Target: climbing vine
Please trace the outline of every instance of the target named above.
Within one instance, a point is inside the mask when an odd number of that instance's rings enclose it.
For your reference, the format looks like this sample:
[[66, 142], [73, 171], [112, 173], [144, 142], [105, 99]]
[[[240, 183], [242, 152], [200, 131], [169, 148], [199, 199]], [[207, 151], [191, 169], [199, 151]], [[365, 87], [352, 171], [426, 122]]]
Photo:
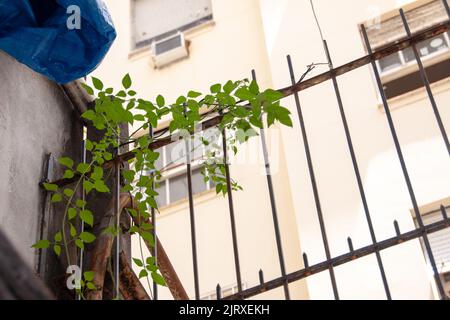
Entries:
[[[125, 209], [133, 218], [134, 223], [127, 231], [116, 224], [109, 224], [101, 233], [117, 237], [121, 234], [137, 235], [152, 246], [156, 245], [150, 221], [152, 209], [158, 211], [157, 188], [162, 178], [162, 168], [157, 168], [155, 164], [160, 156], [159, 152], [151, 147], [161, 136], [149, 134], [153, 128], [157, 128], [165, 119], [169, 119], [167, 133], [185, 141], [184, 158], [188, 158], [197, 144], [192, 140], [197, 139], [206, 150], [201, 166], [205, 182], [212, 181], [218, 194], [227, 195], [226, 170], [222, 142], [218, 137], [225, 133], [227, 151], [237, 154], [239, 146], [258, 134], [258, 130], [264, 127], [263, 122], [268, 128], [277, 122], [287, 126], [292, 126], [290, 111], [279, 104], [283, 96], [280, 92], [270, 89], [261, 91], [256, 81], [242, 80], [212, 85], [208, 94], [191, 91], [177, 99], [174, 103], [168, 104], [163, 96], [159, 95], [153, 102], [136, 97], [137, 93], [132, 88], [132, 81], [128, 73], [122, 80], [122, 88], [116, 92], [112, 87], [105, 88], [101, 80], [93, 77], [91, 85], [83, 84], [87, 93], [95, 97], [95, 105], [81, 116], [103, 134], [99, 141], [85, 140], [88, 161], [76, 163], [69, 157], [59, 158], [59, 164], [64, 167], [63, 178], [73, 181], [69, 186], [47, 183], [42, 184], [50, 194], [52, 203], [63, 203], [64, 207], [63, 217], [60, 229], [51, 238], [39, 240], [33, 247], [39, 249], [52, 249], [59, 257], [64, 252], [68, 266], [76, 264], [75, 257], [71, 257], [69, 247], [72, 243], [82, 250], [87, 245], [95, 243], [97, 237], [87, 229], [81, 231], [76, 227], [78, 218], [87, 226], [94, 228], [94, 214], [83, 196], [83, 192], [88, 195], [94, 190], [99, 193], [112, 193], [107, 182], [118, 160], [117, 151], [122, 146], [128, 144], [134, 145], [128, 165], [121, 168], [121, 192], [131, 194], [133, 198], [133, 206]], [[154, 257], [144, 258], [141, 247], [141, 257], [133, 257], [133, 261], [140, 270], [138, 278], [151, 278], [160, 285], [165, 285], [165, 281], [159, 271]], [[93, 281], [94, 275], [93, 271], [85, 271], [76, 291], [83, 297], [91, 290], [98, 290]], [[220, 116], [215, 133], [210, 135], [196, 129], [205, 116]], [[139, 129], [125, 138], [120, 128], [129, 125]], [[232, 190], [243, 190], [237, 181], [231, 180]], [[148, 132], [138, 137], [136, 132]]]

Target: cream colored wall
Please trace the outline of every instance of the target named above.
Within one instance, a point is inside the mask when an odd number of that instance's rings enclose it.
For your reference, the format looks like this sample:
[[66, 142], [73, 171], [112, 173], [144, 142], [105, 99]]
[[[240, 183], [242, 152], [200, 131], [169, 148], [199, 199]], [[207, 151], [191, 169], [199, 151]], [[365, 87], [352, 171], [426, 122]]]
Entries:
[[[153, 99], [160, 93], [169, 101], [192, 89], [202, 92], [208, 91], [211, 84], [250, 77], [250, 72], [253, 67], [258, 70], [258, 79], [261, 87], [272, 87], [270, 72], [258, 0], [213, 0], [214, 24], [187, 35], [187, 39], [191, 41], [189, 58], [157, 71], [150, 66], [150, 52], [133, 53], [131, 59], [130, 10], [129, 0], [108, 0], [107, 3], [118, 32], [118, 39], [104, 61], [94, 74], [109, 84], [119, 87], [122, 76], [128, 71], [132, 77], [135, 89], [146, 98]], [[243, 192], [233, 193], [243, 282], [249, 287], [259, 284], [258, 273], [260, 268], [264, 270], [266, 280], [278, 277], [280, 272], [273, 229], [273, 225], [263, 163], [252, 163], [231, 165], [231, 174], [244, 188]], [[195, 210], [197, 233], [200, 285], [202, 295], [214, 291], [218, 282], [224, 287], [236, 283], [227, 200], [211, 192], [195, 198]], [[158, 234], [190, 296], [194, 297], [189, 216], [187, 202], [162, 210], [158, 220]], [[301, 254], [291, 193], [286, 184], [288, 180], [284, 159], [273, 158], [278, 168], [273, 177], [277, 192], [277, 204], [288, 273], [302, 267]], [[291, 285], [292, 298], [303, 299], [308, 297], [305, 281]], [[241, 152], [256, 160], [256, 153], [261, 153], [259, 139], [255, 139]], [[260, 298], [283, 298], [282, 289], [264, 295]], [[270, 148], [273, 153], [284, 154], [282, 143], [274, 143]], [[139, 257], [139, 242], [133, 239], [133, 254]], [[160, 291], [160, 298], [170, 298], [170, 293], [163, 287]], [[268, 137], [269, 142], [277, 138], [277, 131]]]
[[[339, 84], [376, 233], [377, 239], [382, 240], [395, 235], [393, 220], [397, 219], [403, 232], [410, 230], [414, 227], [410, 212], [412, 206], [401, 171], [385, 115], [379, 107], [371, 70], [368, 65], [339, 78]], [[371, 243], [332, 84], [327, 82], [301, 93], [300, 100], [302, 104], [332, 256], [348, 252], [346, 237], [352, 236], [355, 248], [362, 247]], [[423, 92], [412, 96], [411, 100], [397, 102], [401, 107], [392, 106], [392, 113], [418, 202], [420, 206], [448, 197], [450, 189], [450, 171], [448, 155], [438, 129], [430, 104]], [[297, 76], [301, 75], [311, 62], [325, 62], [322, 45], [309, 5], [309, 1], [285, 0], [281, 1], [263, 0], [261, 9], [266, 31], [270, 30], [270, 37], [267, 42], [274, 88], [290, 85], [285, 54], [291, 54]], [[335, 64], [341, 65], [365, 54], [357, 25], [370, 17], [370, 6], [379, 6], [381, 13], [395, 8], [397, 1], [390, 0], [334, 1], [316, 0], [316, 9]], [[294, 130], [282, 129], [290, 187], [293, 193], [295, 211], [302, 249], [308, 253], [311, 263], [321, 262], [325, 257], [297, 118]], [[427, 299], [431, 297], [430, 281], [431, 277], [427, 272], [419, 242], [413, 241], [385, 251], [382, 255], [393, 298], [398, 299]], [[341, 298], [372, 299], [381, 299], [385, 297], [375, 257], [371, 256], [335, 269]], [[333, 298], [328, 274], [324, 273], [307, 280], [311, 299], [324, 299]], [[445, 81], [433, 88], [446, 130], [450, 132], [449, 84]], [[286, 102], [296, 117], [293, 98]], [[313, 75], [326, 71], [327, 66], [316, 69]]]

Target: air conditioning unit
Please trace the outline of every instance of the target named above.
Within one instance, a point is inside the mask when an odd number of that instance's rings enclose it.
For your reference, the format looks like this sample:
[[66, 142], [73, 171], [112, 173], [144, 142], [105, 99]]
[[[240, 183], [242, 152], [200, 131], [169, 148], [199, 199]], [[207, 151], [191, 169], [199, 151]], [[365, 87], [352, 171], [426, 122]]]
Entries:
[[184, 38], [184, 34], [180, 32], [176, 34], [164, 39], [156, 41], [152, 43], [152, 55], [154, 66], [157, 68], [161, 68], [181, 59], [188, 57], [189, 53], [188, 48], [188, 42]]

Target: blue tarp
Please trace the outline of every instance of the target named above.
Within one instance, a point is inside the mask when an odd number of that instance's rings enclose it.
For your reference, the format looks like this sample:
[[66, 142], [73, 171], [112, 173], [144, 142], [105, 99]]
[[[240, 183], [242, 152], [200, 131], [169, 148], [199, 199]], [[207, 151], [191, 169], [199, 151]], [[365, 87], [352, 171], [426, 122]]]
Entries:
[[[96, 68], [109, 50], [116, 37], [116, 32], [110, 16], [105, 5], [102, 0], [0, 0], [0, 49], [6, 52], [34, 70], [59, 83], [66, 83], [84, 77]], [[79, 30], [76, 26], [73, 14], [81, 13]], [[71, 6], [75, 6], [76, 11]]]

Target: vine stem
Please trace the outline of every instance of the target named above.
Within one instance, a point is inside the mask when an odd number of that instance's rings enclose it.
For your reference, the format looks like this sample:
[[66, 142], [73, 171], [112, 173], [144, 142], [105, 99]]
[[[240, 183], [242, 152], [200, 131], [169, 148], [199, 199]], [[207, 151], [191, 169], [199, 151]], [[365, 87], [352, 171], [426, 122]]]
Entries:
[[69, 198], [66, 205], [62, 223], [62, 230], [63, 240], [67, 261], [69, 267], [71, 264], [70, 257], [67, 240], [65, 228], [67, 217], [68, 212], [76, 191], [78, 188], [81, 182], [84, 178], [86, 176], [86, 172], [90, 171], [90, 169], [95, 161], [94, 159], [88, 166], [88, 170], [80, 176], [79, 180], [78, 180], [73, 193]]
[[[140, 250], [141, 260], [145, 267], [146, 264], [144, 260], [144, 257], [142, 243], [142, 238], [143, 237], [139, 236], [139, 246]], [[153, 298], [153, 294], [152, 294], [150, 282], [148, 274], [148, 271], [146, 277], [146, 278], [149, 289], [151, 296], [151, 298]], [[139, 177], [142, 177], [143, 173], [144, 165], [145, 165], [146, 153], [143, 158], [143, 164], [141, 168]], [[139, 221], [141, 221], [141, 214], [139, 209], [138, 212]], [[139, 191], [141, 194], [142, 190], [142, 187], [143, 186], [139, 187]]]

